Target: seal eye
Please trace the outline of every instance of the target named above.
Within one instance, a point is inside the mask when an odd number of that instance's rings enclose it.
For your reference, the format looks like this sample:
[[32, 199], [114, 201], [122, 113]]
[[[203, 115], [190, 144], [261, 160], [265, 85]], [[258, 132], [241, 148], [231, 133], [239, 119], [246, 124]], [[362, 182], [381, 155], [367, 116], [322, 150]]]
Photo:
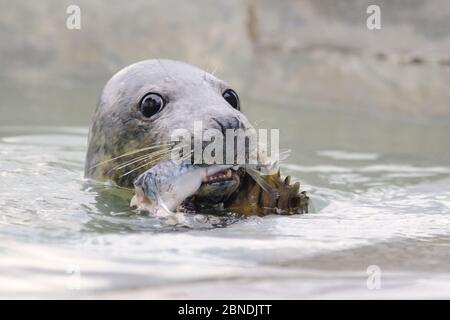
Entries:
[[154, 93], [149, 93], [145, 95], [141, 101], [140, 106], [140, 110], [143, 115], [148, 118], [152, 116], [161, 110], [164, 106], [164, 101], [162, 97], [158, 94]]
[[223, 94], [224, 99], [234, 108], [238, 110], [240, 110], [240, 103], [239, 98], [237, 94], [234, 90], [230, 89], [227, 89]]

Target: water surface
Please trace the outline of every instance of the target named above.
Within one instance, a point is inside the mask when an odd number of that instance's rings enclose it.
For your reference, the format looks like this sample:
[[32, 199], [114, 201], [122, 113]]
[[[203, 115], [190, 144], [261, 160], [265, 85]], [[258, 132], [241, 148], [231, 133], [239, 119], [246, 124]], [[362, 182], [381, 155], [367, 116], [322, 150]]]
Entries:
[[[290, 157], [282, 163], [282, 171], [299, 180], [312, 197], [313, 212], [307, 215], [254, 217], [243, 219], [230, 218], [225, 221], [197, 219], [193, 228], [175, 228], [130, 209], [122, 197], [124, 191], [113, 187], [88, 183], [82, 178], [88, 126], [25, 126], [3, 121], [0, 130], [0, 297], [86, 298], [329, 298], [450, 297], [450, 157], [449, 128], [443, 125], [417, 124], [379, 117], [365, 117], [285, 106], [276, 106], [250, 102], [244, 112], [261, 128], [280, 128], [281, 148], [291, 150]], [[372, 266], [380, 271], [380, 288], [371, 290], [367, 283]]]

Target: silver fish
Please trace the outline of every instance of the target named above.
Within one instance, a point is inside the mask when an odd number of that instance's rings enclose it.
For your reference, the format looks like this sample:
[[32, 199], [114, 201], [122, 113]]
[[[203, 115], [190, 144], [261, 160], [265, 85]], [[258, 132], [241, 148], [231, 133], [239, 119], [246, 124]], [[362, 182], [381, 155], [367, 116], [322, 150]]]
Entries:
[[209, 177], [232, 167], [231, 165], [217, 165], [205, 166], [193, 165], [189, 163], [179, 162], [169, 160], [158, 164], [140, 175], [134, 182], [135, 190], [135, 194], [131, 201], [130, 205], [139, 209], [146, 210], [152, 214], [158, 216], [167, 216], [173, 213], [185, 199], [193, 195], [201, 186], [202, 182], [207, 181]]

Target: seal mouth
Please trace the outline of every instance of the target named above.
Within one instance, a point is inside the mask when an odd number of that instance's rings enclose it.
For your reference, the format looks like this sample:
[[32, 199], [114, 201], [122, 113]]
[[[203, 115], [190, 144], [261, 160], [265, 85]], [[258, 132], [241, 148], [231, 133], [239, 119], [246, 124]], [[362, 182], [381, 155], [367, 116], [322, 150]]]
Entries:
[[210, 204], [214, 204], [222, 202], [228, 198], [238, 187], [240, 183], [240, 174], [239, 167], [235, 166], [235, 167], [221, 171], [212, 175], [207, 176], [204, 178], [200, 187], [197, 191], [195, 197], [196, 202]]
[[237, 170], [230, 169], [226, 169], [226, 170], [221, 171], [212, 175], [207, 176], [203, 179], [202, 184], [211, 184], [225, 181], [232, 180], [233, 178], [233, 174], [237, 174], [236, 173]]

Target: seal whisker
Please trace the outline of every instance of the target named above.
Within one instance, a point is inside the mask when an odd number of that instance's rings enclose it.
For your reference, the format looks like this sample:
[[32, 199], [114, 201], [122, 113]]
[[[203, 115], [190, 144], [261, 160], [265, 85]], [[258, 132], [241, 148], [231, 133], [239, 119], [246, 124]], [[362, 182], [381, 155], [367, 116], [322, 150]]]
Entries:
[[146, 159], [157, 155], [166, 153], [172, 150], [173, 149], [166, 149], [162, 150], [157, 151], [159, 152], [154, 152], [142, 155], [138, 157], [134, 158], [122, 163], [112, 168], [112, 170], [118, 170], [123, 168], [127, 166]]
[[126, 176], [139, 169], [143, 168], [147, 166], [158, 162], [162, 160], [167, 160], [170, 158], [165, 159], [163, 158], [167, 155], [161, 155], [160, 157], [156, 158], [153, 159], [149, 161], [144, 163], [144, 164], [137, 167], [121, 175], [120, 177], [122, 177]]
[[161, 150], [156, 151], [148, 154], [142, 155], [136, 158], [134, 158], [130, 160], [120, 164], [117, 166], [111, 169], [112, 170], [118, 170], [122, 169], [127, 166], [132, 164], [146, 160], [153, 157], [166, 154], [175, 150], [177, 150], [181, 149], [181, 147], [178, 147], [174, 148], [168, 148]]
[[[163, 154], [156, 158], [151, 160], [147, 162], [142, 165], [135, 168], [127, 172], [120, 176], [121, 177], [127, 176], [128, 175], [137, 170], [160, 161], [163, 160], [167, 160], [171, 158], [163, 158], [168, 155], [167, 154]], [[189, 159], [189, 158], [193, 155], [189, 154], [181, 158], [181, 161]], [[179, 147], [180, 149], [182, 148], [180, 147]], [[174, 148], [173, 150], [175, 150]]]
[[90, 167], [90, 169], [92, 169], [101, 165], [105, 164], [123, 157], [132, 155], [140, 152], [149, 150], [157, 148], [164, 146], [173, 146], [173, 143], [165, 143], [161, 144], [154, 144], [149, 146], [129, 152], [123, 154], [113, 158], [100, 162]]

